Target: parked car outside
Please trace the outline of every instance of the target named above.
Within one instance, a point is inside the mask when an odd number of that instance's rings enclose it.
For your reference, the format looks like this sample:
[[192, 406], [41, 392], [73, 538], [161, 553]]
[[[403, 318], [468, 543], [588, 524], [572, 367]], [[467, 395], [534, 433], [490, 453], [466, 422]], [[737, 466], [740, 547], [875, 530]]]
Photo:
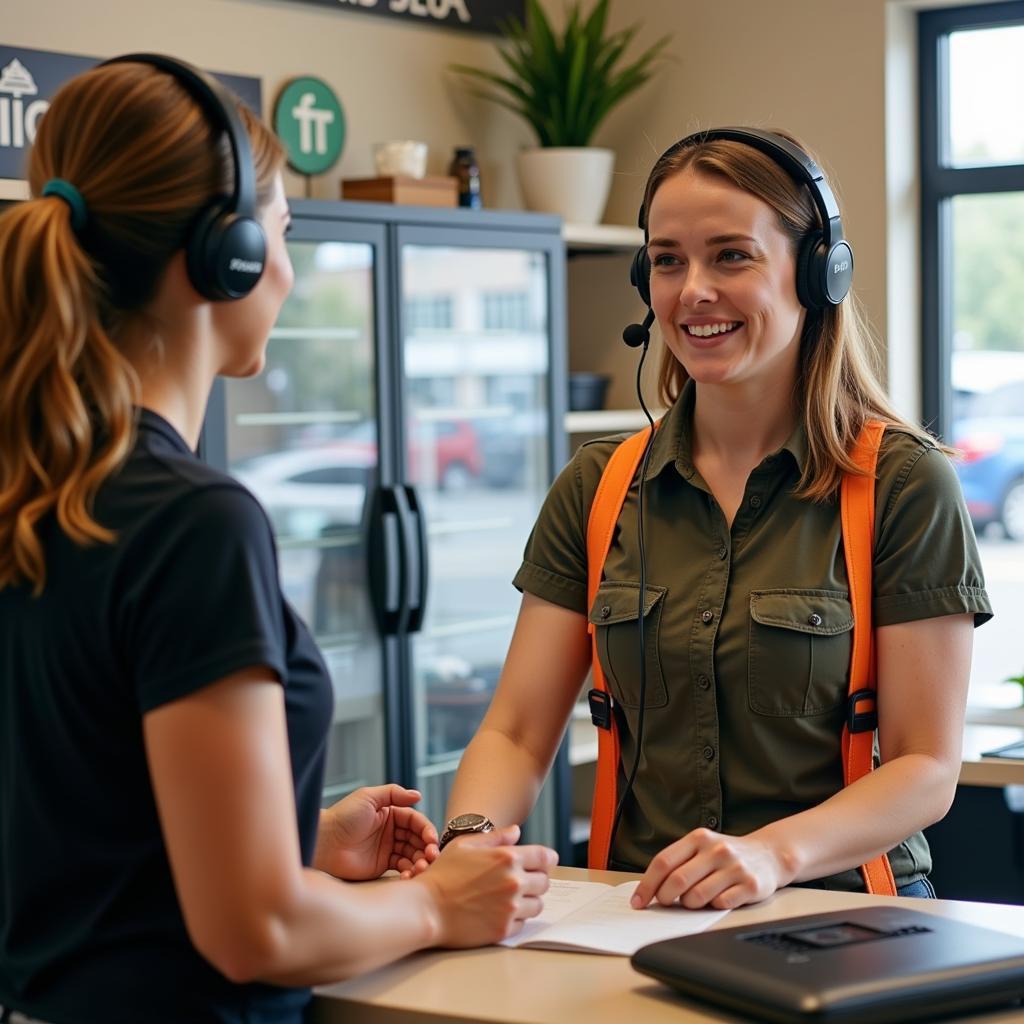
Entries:
[[[476, 430], [469, 420], [459, 418], [437, 419], [415, 418], [412, 423], [408, 449], [408, 467], [410, 481], [416, 483], [436, 483], [439, 489], [450, 491], [464, 490], [480, 477], [483, 467], [483, 459]], [[378, 448], [376, 426], [372, 420], [364, 420], [331, 441], [332, 450], [340, 453], [349, 452], [357, 463], [363, 460], [376, 463]]]
[[340, 528], [351, 528], [361, 522], [367, 490], [375, 468], [376, 458], [333, 444], [289, 450], [253, 457], [231, 467], [232, 474], [254, 493], [266, 510], [278, 535], [285, 537], [317, 537]]
[[311, 447], [274, 452], [244, 460], [232, 466], [231, 473], [253, 493], [267, 512], [278, 538], [280, 580], [285, 594], [315, 634], [359, 634], [368, 628], [371, 614], [366, 597], [366, 559], [364, 506], [377, 465], [365, 455], [337, 449], [329, 443]]
[[956, 466], [972, 521], [979, 532], [996, 523], [1008, 539], [1024, 542], [1024, 352], [955, 352], [952, 366], [952, 379], [954, 394], [952, 444], [961, 454]]
[[493, 488], [517, 488], [527, 485], [529, 467], [537, 465], [547, 466], [546, 449], [549, 415], [546, 410], [536, 409], [502, 416], [482, 417], [474, 421], [483, 457], [482, 479], [486, 485]]

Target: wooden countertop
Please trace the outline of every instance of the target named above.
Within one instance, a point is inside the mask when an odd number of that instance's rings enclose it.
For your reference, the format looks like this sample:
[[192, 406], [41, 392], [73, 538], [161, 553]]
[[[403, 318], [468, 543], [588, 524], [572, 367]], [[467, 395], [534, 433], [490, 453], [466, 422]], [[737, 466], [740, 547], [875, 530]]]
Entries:
[[[741, 1020], [724, 1012], [699, 1007], [633, 971], [626, 957], [490, 947], [479, 950], [423, 952], [364, 976], [317, 990], [308, 1020], [313, 1024], [408, 1024], [415, 1022], [462, 1024], [470, 1020], [507, 1024], [565, 1024], [580, 1020], [592, 1024], [724, 1024]], [[730, 927], [807, 914], [892, 902], [898, 898], [787, 888], [759, 904], [732, 912], [714, 927]], [[899, 901], [917, 909], [1024, 936], [1024, 907], [939, 900]], [[558, 877], [615, 883], [639, 876], [559, 867]], [[1024, 1011], [1018, 1008], [986, 1013], [985, 1024], [1020, 1024]]]
[[1000, 758], [981, 758], [982, 751], [993, 749], [1010, 743], [1024, 740], [1024, 728], [1008, 726], [967, 723], [965, 728], [960, 785], [1003, 787], [1007, 785], [1024, 785], [1024, 760], [1011, 760]]

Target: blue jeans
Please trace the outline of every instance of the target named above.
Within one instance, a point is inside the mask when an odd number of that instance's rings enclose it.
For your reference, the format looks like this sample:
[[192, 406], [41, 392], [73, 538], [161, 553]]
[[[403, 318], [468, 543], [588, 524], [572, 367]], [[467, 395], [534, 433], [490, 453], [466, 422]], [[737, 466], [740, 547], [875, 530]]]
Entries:
[[927, 898], [932, 899], [937, 898], [935, 890], [931, 883], [926, 877], [917, 881], [897, 888], [897, 895], [903, 897]]

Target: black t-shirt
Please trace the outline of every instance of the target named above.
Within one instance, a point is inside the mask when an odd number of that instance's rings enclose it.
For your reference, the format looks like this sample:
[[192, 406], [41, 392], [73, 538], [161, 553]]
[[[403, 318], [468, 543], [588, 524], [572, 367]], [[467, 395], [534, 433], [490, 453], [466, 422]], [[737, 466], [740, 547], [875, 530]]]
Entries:
[[117, 543], [76, 546], [50, 520], [43, 529], [47, 577], [43, 594], [35, 599], [26, 585], [0, 589], [0, 1003], [57, 1024], [137, 1024], [141, 1022], [281, 1024], [300, 1021], [309, 991], [230, 982], [194, 951], [174, 891], [145, 757], [141, 719], [147, 712], [249, 666], [267, 665], [283, 683], [302, 858], [308, 866], [313, 855], [333, 694], [326, 668], [309, 632], [281, 594], [272, 531], [262, 508], [242, 485], [198, 460], [175, 430], [159, 416], [143, 409], [134, 451], [121, 470], [101, 487], [95, 506], [95, 519], [117, 532]]

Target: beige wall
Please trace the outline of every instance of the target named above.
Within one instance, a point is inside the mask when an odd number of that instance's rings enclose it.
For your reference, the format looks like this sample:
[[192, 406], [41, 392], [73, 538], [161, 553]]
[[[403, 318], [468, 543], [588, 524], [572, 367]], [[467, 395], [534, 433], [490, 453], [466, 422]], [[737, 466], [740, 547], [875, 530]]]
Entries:
[[[445, 173], [454, 145], [474, 144], [478, 147], [489, 206], [519, 206], [511, 156], [529, 137], [510, 114], [469, 101], [446, 66], [455, 61], [498, 69], [492, 37], [430, 27], [343, 10], [277, 0], [13, 0], [0, 19], [0, 32], [6, 44], [101, 56], [146, 49], [176, 54], [205, 68], [262, 77], [265, 112], [269, 112], [279, 89], [291, 78], [305, 73], [323, 78], [338, 94], [347, 118], [347, 138], [340, 163], [328, 174], [313, 181], [313, 196], [338, 198], [340, 178], [373, 175], [372, 144], [387, 138], [418, 138], [430, 144], [428, 173]], [[296, 177], [287, 182], [289, 194], [302, 196], [305, 182]]]
[[[856, 268], [854, 288], [878, 334], [888, 334], [886, 150], [886, 0], [638, 0], [619, 6], [622, 19], [644, 18], [644, 37], [651, 40], [666, 30], [674, 34], [672, 53], [639, 102], [612, 115], [600, 140], [617, 149], [619, 173], [609, 205], [608, 219], [630, 223], [635, 217], [645, 176], [654, 158], [676, 139], [696, 129], [728, 124], [787, 128], [816, 153], [838, 196], [844, 212], [844, 225], [855, 252]], [[916, 337], [890, 339], [901, 348], [898, 379], [900, 404], [912, 415], [916, 410], [917, 372]], [[912, 133], [899, 141], [916, 158], [916, 138]]]
[[[646, 173], [658, 153], [682, 135], [697, 128], [729, 123], [788, 127], [818, 153], [844, 204], [847, 230], [858, 260], [855, 287], [874, 326], [889, 339], [889, 380], [903, 409], [914, 413], [917, 393], [916, 202], [912, 0], [619, 0], [612, 14], [619, 25], [642, 20], [638, 47], [669, 31], [674, 41], [654, 80], [612, 113], [593, 141], [617, 150], [616, 177], [605, 220], [632, 224]], [[530, 140], [528, 129], [510, 114], [472, 98], [446, 70], [448, 63], [463, 62], [497, 68], [493, 38], [385, 20], [361, 14], [274, 0], [108, 0], [85, 4], [71, 0], [21, 2], [3, 18], [3, 37], [9, 44], [102, 55], [143, 47], [172, 51], [209, 68], [262, 76], [267, 107], [287, 78], [304, 72], [324, 77], [341, 97], [348, 119], [348, 136], [340, 167], [313, 184], [313, 195], [337, 197], [339, 179], [372, 173], [371, 143], [384, 138], [417, 137], [431, 144], [430, 172], [442, 174], [454, 144], [472, 142], [478, 147], [487, 205], [516, 207], [520, 202], [514, 174], [514, 152]], [[636, 305], [626, 288], [622, 297], [623, 316], [632, 317]], [[557, 19], [563, 0], [542, 0]], [[302, 182], [291, 179], [290, 194], [302, 195]]]

